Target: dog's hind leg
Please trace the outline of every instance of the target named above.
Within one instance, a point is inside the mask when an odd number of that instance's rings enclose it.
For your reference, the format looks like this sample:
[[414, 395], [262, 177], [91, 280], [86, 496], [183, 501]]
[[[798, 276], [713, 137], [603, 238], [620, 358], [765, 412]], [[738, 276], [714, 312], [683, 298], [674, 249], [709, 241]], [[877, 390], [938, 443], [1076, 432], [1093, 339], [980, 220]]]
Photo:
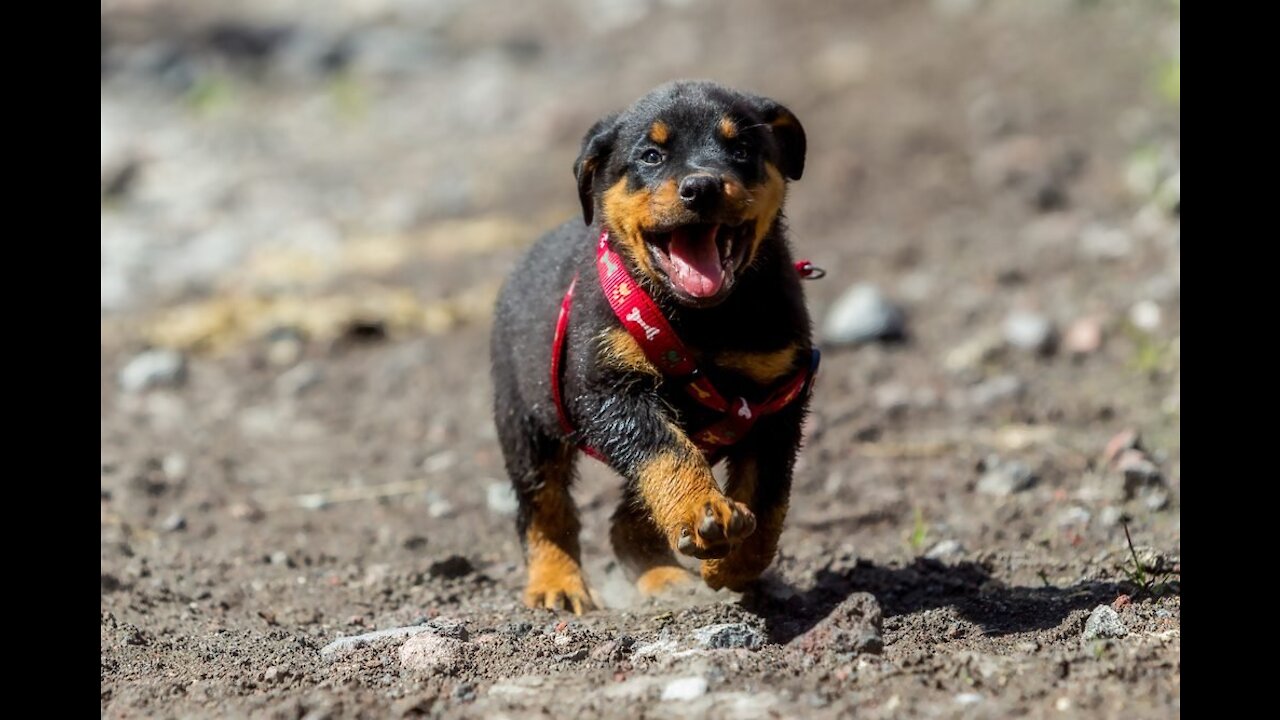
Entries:
[[517, 527], [525, 552], [528, 570], [528, 580], [523, 598], [528, 607], [571, 610], [578, 615], [595, 607], [581, 569], [579, 533], [581, 527], [570, 491], [573, 478], [576, 449], [542, 433], [534, 422], [502, 412], [508, 407], [499, 401], [497, 428], [507, 470], [515, 489], [519, 504]]
[[639, 591], [646, 596], [656, 595], [670, 588], [687, 583], [694, 579], [693, 575], [679, 565], [663, 533], [654, 522], [642, 498], [629, 486], [612, 518], [610, 538], [616, 557]]

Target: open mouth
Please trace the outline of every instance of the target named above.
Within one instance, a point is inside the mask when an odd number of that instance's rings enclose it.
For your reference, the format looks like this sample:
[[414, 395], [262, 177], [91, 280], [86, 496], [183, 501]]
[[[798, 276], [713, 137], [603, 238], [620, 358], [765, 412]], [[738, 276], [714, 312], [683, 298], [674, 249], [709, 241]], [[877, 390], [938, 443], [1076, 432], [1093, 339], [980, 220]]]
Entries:
[[695, 301], [712, 299], [729, 289], [734, 279], [735, 272], [745, 253], [748, 243], [747, 235], [750, 224], [744, 222], [734, 226], [723, 224], [689, 224], [666, 231], [646, 233], [645, 237], [657, 262], [677, 291]]

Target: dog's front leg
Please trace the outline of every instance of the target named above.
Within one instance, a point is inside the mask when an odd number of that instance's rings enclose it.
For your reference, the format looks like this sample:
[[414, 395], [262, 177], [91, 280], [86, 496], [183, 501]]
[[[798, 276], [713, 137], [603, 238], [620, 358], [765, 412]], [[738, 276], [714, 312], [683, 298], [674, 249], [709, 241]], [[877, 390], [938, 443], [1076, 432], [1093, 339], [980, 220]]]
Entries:
[[725, 557], [702, 563], [701, 573], [707, 585], [714, 589], [725, 587], [738, 592], [760, 576], [773, 561], [788, 509], [793, 467], [800, 444], [803, 409], [797, 406], [761, 420], [755, 429], [729, 456], [729, 476], [726, 491], [736, 501], [747, 504], [756, 516], [758, 525], [756, 532], [739, 544]]
[[756, 518], [745, 504], [727, 497], [720, 489], [706, 460], [684, 431], [673, 422], [668, 409], [658, 398], [648, 393], [635, 392], [601, 397], [594, 402], [589, 398], [582, 398], [583, 410], [578, 416], [590, 419], [582, 424], [581, 432], [586, 443], [602, 455], [604, 460], [629, 482], [628, 494], [642, 505], [657, 532], [671, 549], [699, 559], [724, 557], [740, 542], [755, 530]]

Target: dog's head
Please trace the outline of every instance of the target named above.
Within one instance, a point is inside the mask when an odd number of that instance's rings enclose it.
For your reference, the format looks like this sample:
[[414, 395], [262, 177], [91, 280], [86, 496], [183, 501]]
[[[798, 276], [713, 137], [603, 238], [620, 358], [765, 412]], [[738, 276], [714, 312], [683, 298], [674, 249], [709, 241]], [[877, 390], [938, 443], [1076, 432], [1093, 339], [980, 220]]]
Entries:
[[701, 308], [718, 304], [729, 295], [738, 277], [749, 266], [782, 210], [788, 180], [800, 179], [804, 166], [806, 142], [802, 125], [788, 109], [770, 99], [734, 91], [709, 82], [679, 81], [659, 87], [622, 112], [601, 118], [587, 133], [574, 168], [585, 220], [589, 225], [598, 210], [618, 247], [657, 285], [667, 287], [680, 303]]

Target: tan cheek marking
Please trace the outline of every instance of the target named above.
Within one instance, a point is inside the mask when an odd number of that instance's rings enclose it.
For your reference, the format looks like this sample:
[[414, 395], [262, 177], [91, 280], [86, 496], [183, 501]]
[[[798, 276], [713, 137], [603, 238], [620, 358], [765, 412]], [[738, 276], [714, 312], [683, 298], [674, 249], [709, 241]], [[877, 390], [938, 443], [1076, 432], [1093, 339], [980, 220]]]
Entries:
[[648, 229], [668, 224], [669, 219], [679, 216], [683, 211], [683, 205], [679, 199], [678, 188], [674, 179], [667, 180], [655, 191], [644, 189], [633, 193], [628, 191], [626, 178], [622, 178], [604, 192], [602, 205], [605, 222], [621, 236], [618, 240], [647, 276], [657, 283], [660, 279], [654, 268], [642, 232]]
[[741, 205], [747, 198], [748, 194], [746, 188], [738, 181], [731, 179], [723, 179], [723, 185], [724, 193], [728, 199], [736, 205]]
[[766, 385], [776, 381], [790, 372], [794, 366], [797, 350], [794, 344], [779, 350], [766, 352], [723, 352], [716, 355], [715, 364], [719, 367], [739, 372], [759, 384]]
[[661, 145], [666, 143], [670, 136], [670, 132], [669, 128], [664, 122], [659, 120], [654, 122], [650, 128], [649, 139], [655, 143]]
[[736, 137], [738, 129], [733, 120], [726, 116], [720, 119], [718, 126], [720, 134], [726, 139], [732, 139]]
[[744, 215], [744, 219], [756, 221], [755, 234], [747, 259], [748, 266], [753, 260], [762, 240], [768, 233], [782, 206], [785, 195], [785, 183], [778, 169], [771, 163], [765, 163], [766, 177], [764, 182], [750, 190], [751, 202]]
[[660, 373], [656, 367], [650, 362], [634, 338], [623, 329], [614, 328], [607, 331], [601, 336], [600, 345], [600, 352], [601, 360], [608, 366], [627, 371], [638, 372], [658, 377]]
[[657, 279], [642, 235], [642, 228], [655, 225], [650, 210], [653, 200], [652, 194], [644, 189], [634, 193], [628, 192], [626, 178], [621, 178], [603, 194], [602, 208], [605, 222], [619, 235], [615, 238], [646, 274]]

